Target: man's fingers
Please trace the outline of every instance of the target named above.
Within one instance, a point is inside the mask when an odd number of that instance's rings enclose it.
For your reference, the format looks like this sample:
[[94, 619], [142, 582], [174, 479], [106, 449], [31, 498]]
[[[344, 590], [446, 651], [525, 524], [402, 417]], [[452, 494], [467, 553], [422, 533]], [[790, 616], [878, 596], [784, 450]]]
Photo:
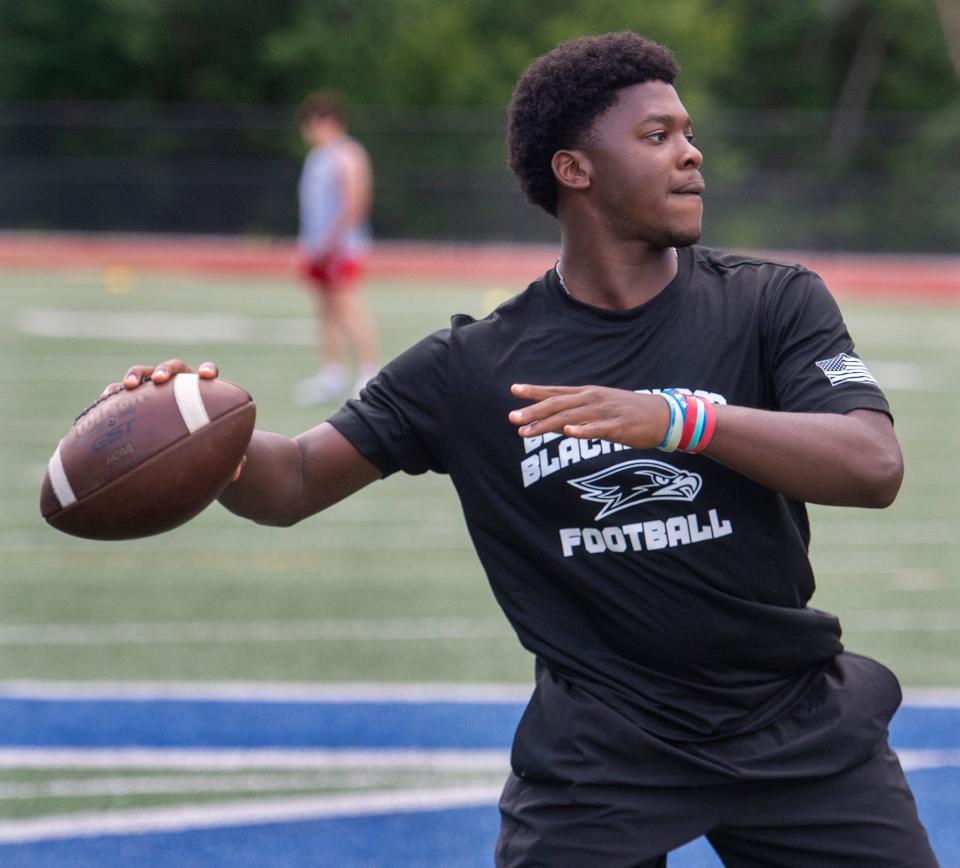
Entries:
[[125, 374], [122, 382], [122, 386], [127, 389], [133, 389], [139, 386], [145, 379], [150, 377], [154, 370], [154, 366], [136, 365], [129, 368]]
[[548, 432], [562, 433], [567, 426], [586, 423], [590, 420], [587, 414], [587, 407], [579, 406], [555, 408], [553, 412], [543, 412], [518, 428], [518, 432], [521, 436], [528, 437]]
[[578, 406], [585, 403], [582, 389], [578, 389], [548, 396], [542, 396], [536, 403], [511, 411], [509, 415], [510, 421], [518, 425], [524, 424], [540, 419], [544, 419], [558, 412]]
[[531, 400], [541, 400], [552, 396], [575, 393], [591, 387], [581, 386], [547, 386], [528, 384], [515, 384], [511, 386], [511, 391], [515, 396]]
[[609, 424], [600, 421], [582, 423], [565, 425], [562, 433], [568, 436], [580, 439], [609, 439]]
[[172, 359], [161, 363], [154, 368], [149, 378], [154, 382], [158, 384], [166, 382], [178, 373], [193, 373], [194, 371], [182, 359]]
[[[144, 382], [151, 380], [157, 384], [165, 383], [177, 374], [195, 372], [182, 359], [171, 359], [156, 365], [135, 365], [130, 367], [125, 374], [121, 384], [114, 383], [109, 385], [100, 396], [104, 396], [115, 388], [120, 387], [130, 390], [136, 388]], [[198, 368], [196, 372], [204, 379], [211, 379], [217, 377], [219, 373], [217, 365], [211, 361], [204, 361]]]

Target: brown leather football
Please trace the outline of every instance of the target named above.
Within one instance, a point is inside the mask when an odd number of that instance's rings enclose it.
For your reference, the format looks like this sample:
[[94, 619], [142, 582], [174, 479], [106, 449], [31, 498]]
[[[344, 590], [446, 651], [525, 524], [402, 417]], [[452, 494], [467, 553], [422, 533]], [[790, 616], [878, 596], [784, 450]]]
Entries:
[[160, 386], [148, 381], [134, 390], [118, 390], [88, 408], [76, 420], [51, 457], [41, 490], [40, 507], [43, 517], [56, 529], [75, 536], [105, 540], [138, 538], [164, 532], [188, 521], [212, 502], [227, 485], [251, 438], [255, 421], [255, 405], [246, 390], [223, 379], [201, 379], [195, 374], [179, 374]]

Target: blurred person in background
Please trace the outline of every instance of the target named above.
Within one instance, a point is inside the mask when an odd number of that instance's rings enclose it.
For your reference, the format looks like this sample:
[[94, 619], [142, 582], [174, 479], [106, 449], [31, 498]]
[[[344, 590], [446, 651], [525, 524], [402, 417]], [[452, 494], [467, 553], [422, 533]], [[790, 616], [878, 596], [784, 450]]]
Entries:
[[294, 401], [305, 405], [341, 399], [357, 392], [377, 372], [377, 332], [360, 290], [365, 261], [371, 246], [369, 218], [374, 180], [369, 157], [363, 146], [348, 134], [343, 101], [335, 91], [323, 90], [309, 94], [298, 107], [296, 118], [303, 141], [309, 148], [299, 180], [299, 250], [302, 274], [309, 287], [317, 310], [320, 371], [295, 385]]

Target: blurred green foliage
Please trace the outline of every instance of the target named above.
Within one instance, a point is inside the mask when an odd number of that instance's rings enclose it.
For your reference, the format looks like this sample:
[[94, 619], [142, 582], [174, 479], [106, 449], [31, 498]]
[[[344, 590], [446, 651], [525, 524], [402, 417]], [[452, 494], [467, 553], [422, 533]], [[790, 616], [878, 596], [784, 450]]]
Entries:
[[669, 3], [638, 3], [633, 0], [569, 0], [562, 4], [506, 0], [75, 0], [0, 0], [0, 99], [76, 100], [81, 99], [237, 102], [293, 102], [318, 85], [339, 87], [354, 102], [376, 105], [505, 105], [516, 78], [531, 58], [576, 35], [629, 28], [671, 45], [684, 67], [683, 93], [694, 111], [710, 103], [733, 107], [827, 109], [836, 107], [856, 58], [877, 56], [859, 84], [867, 90], [862, 108], [904, 111], [941, 108], [957, 98], [957, 82], [935, 0], [673, 0]]
[[295, 230], [292, 196], [302, 150], [291, 108], [308, 91], [322, 86], [340, 89], [351, 104], [351, 130], [370, 149], [377, 171], [375, 230], [382, 237], [522, 241], [554, 239], [555, 223], [522, 203], [504, 163], [504, 110], [516, 79], [532, 58], [577, 35], [632, 28], [672, 47], [684, 69], [678, 86], [705, 153], [710, 199], [704, 238], [719, 246], [955, 252], [960, 244], [960, 174], [954, 166], [960, 149], [960, 49], [946, 33], [960, 34], [960, 0], [565, 0], [564, 4], [508, 0], [0, 0], [0, 224], [6, 227], [288, 234]]

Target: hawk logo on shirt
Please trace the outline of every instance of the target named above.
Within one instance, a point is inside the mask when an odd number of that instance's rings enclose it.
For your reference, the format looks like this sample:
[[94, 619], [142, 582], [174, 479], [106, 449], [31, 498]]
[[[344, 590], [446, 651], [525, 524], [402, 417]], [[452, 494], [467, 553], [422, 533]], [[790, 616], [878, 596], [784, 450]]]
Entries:
[[599, 519], [614, 512], [645, 502], [666, 500], [675, 501], [693, 501], [701, 488], [703, 478], [698, 474], [681, 470], [665, 463], [653, 460], [635, 460], [618, 464], [599, 472], [567, 482], [585, 492], [580, 495], [582, 499], [604, 505], [595, 518]]

